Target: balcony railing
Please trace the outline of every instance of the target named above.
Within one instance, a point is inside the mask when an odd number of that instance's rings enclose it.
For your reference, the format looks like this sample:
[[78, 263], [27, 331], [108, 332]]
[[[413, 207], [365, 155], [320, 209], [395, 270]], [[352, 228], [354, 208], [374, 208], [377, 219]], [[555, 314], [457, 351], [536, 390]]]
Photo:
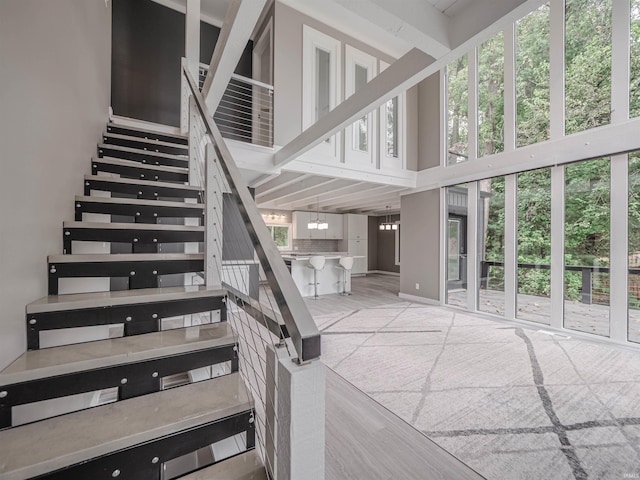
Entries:
[[[229, 139], [250, 143], [267, 147], [273, 147], [273, 86], [242, 76], [233, 74], [214, 115], [214, 118], [222, 136]], [[208, 66], [200, 63], [199, 74], [199, 86], [201, 90], [208, 71]]]

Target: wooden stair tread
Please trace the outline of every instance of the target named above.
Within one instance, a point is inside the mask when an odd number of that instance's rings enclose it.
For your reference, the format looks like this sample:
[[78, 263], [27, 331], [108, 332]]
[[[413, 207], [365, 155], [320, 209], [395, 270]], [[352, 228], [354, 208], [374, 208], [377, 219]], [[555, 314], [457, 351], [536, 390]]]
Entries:
[[78, 203], [101, 203], [110, 204], [133, 205], [141, 206], [164, 207], [173, 207], [198, 209], [203, 210], [204, 204], [169, 201], [138, 199], [127, 198], [107, 197], [83, 196], [75, 196], [75, 202]]
[[222, 289], [208, 289], [204, 286], [180, 286], [178, 287], [150, 288], [144, 289], [88, 293], [57, 295], [45, 297], [29, 304], [26, 308], [26, 314], [32, 314], [59, 311], [106, 307], [125, 305], [181, 300], [189, 298], [218, 297], [226, 295], [226, 291]]
[[0, 432], [0, 478], [7, 480], [29, 478], [50, 472], [158, 438], [247, 411], [251, 408], [244, 384], [238, 372], [213, 379], [61, 416], [6, 430]]
[[112, 126], [119, 129], [124, 129], [137, 132], [143, 133], [147, 133], [151, 135], [158, 136], [162, 136], [175, 138], [179, 140], [188, 140], [188, 136], [179, 134], [172, 133], [168, 133], [160, 131], [149, 129], [144, 128], [136, 126], [130, 126], [114, 122], [108, 124], [107, 127]]
[[167, 158], [171, 158], [177, 160], [185, 161], [189, 158], [185, 155], [178, 155], [165, 153], [122, 146], [109, 144], [100, 143], [98, 145], [98, 149], [102, 149], [119, 151], [129, 153], [144, 154], [152, 157]]
[[[141, 137], [127, 135], [108, 132], [109, 131], [103, 131], [103, 137], [108, 137], [112, 138], [137, 142], [144, 143], [151, 145], [168, 147], [181, 149], [186, 150], [188, 149], [188, 146], [159, 140]], [[142, 151], [147, 152], [146, 149]], [[124, 147], [127, 148], [132, 148], [130, 147]], [[155, 152], [158, 153], [163, 153], [161, 152]]]
[[138, 168], [139, 169], [145, 169], [151, 171], [161, 171], [175, 173], [188, 173], [188, 168], [159, 165], [152, 165], [130, 160], [114, 158], [106, 156], [101, 158], [95, 158], [91, 161], [95, 164], [98, 163]]
[[200, 232], [204, 231], [204, 227], [200, 226], [175, 225], [161, 224], [124, 223], [91, 222], [67, 221], [63, 223], [63, 229], [83, 229], [132, 230], [157, 231], [183, 231]]
[[225, 322], [216, 323], [131, 336], [29, 351], [25, 353], [0, 373], [0, 386], [14, 384], [49, 377], [136, 362], [226, 345], [233, 345], [235, 341], [230, 326]]
[[268, 480], [265, 468], [254, 449], [224, 460], [218, 463], [179, 478], [179, 480], [209, 480], [213, 479], [220, 480]]
[[54, 255], [48, 256], [48, 264], [84, 263], [121, 262], [136, 262], [161, 261], [204, 260], [204, 254], [200, 253], [189, 254], [179, 253], [143, 253], [135, 254], [123, 253], [121, 254], [84, 254]]
[[[155, 181], [117, 177], [112, 177], [97, 175], [85, 175], [85, 181], [94, 181], [114, 183], [147, 186], [161, 188], [181, 189], [198, 192], [203, 190], [201, 187], [183, 184]], [[185, 169], [178, 169], [182, 172]]]

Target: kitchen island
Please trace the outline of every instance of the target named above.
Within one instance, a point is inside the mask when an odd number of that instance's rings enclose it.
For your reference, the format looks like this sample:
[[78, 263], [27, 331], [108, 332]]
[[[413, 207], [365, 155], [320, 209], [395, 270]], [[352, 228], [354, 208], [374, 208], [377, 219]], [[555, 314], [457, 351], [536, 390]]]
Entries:
[[[318, 295], [334, 294], [342, 292], [343, 286], [343, 270], [339, 265], [340, 258], [348, 254], [340, 252], [332, 252], [330, 253], [283, 253], [282, 257], [289, 268], [293, 279], [303, 297], [310, 297], [314, 295], [313, 276], [313, 269], [308, 267], [308, 261], [311, 256], [318, 255], [324, 255], [326, 260], [324, 268], [317, 272], [318, 290]], [[347, 273], [347, 279], [346, 290], [351, 291], [351, 275]]]

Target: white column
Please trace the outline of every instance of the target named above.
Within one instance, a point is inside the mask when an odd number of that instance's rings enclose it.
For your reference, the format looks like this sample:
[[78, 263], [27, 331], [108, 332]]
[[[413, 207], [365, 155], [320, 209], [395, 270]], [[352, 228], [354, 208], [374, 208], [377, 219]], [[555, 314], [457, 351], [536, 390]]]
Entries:
[[503, 123], [504, 127], [504, 151], [507, 152], [515, 150], [516, 142], [516, 112], [515, 57], [515, 23], [511, 23], [504, 31], [504, 119]]
[[[199, 76], [199, 59], [200, 37], [200, 0], [186, 0], [185, 28], [185, 56], [189, 70], [194, 79], [198, 82]], [[188, 118], [188, 97], [182, 94], [181, 101], [181, 131], [186, 134], [189, 123]], [[184, 90], [189, 88], [181, 74], [181, 88]]]
[[563, 137], [565, 133], [565, 111], [564, 90], [565, 68], [564, 48], [565, 26], [565, 18], [564, 14], [565, 4], [564, 0], [550, 1], [550, 116], [550, 136], [551, 140], [557, 139]]
[[205, 160], [205, 256], [205, 285], [210, 289], [219, 289], [222, 285], [222, 252], [223, 242], [222, 238], [223, 220], [223, 193], [220, 187], [224, 182], [218, 177], [222, 174], [214, 150], [213, 144], [209, 143], [206, 147]]
[[467, 236], [467, 308], [471, 311], [476, 311], [478, 307], [478, 216], [478, 182], [468, 182]]
[[478, 99], [477, 58], [477, 47], [468, 53], [468, 160], [472, 161], [478, 158]]
[[[610, 209], [610, 338], [619, 341], [627, 341], [628, 323], [628, 154], [611, 156]], [[617, 0], [612, 3], [612, 59], [611, 124], [619, 123], [627, 120], [629, 116], [630, 26], [630, 0]]]
[[517, 175], [514, 174], [505, 176], [505, 237], [504, 264], [505, 286], [504, 292], [505, 296], [505, 317], [509, 319], [515, 319], [516, 315], [517, 281], [517, 182]]
[[[273, 471], [273, 477], [279, 480], [303, 479], [308, 480], [324, 480], [325, 462], [325, 365], [318, 360], [300, 366], [293, 361], [284, 348], [267, 346], [268, 365], [276, 369], [267, 372], [267, 391], [272, 392], [266, 399], [267, 424], [275, 427], [271, 432], [269, 427], [266, 434], [267, 464]], [[269, 439], [270, 435], [276, 438]]]
[[551, 319], [550, 326], [559, 329], [563, 327], [564, 298], [564, 228], [565, 224], [564, 213], [564, 197], [565, 193], [564, 182], [564, 166], [556, 166], [551, 168]]

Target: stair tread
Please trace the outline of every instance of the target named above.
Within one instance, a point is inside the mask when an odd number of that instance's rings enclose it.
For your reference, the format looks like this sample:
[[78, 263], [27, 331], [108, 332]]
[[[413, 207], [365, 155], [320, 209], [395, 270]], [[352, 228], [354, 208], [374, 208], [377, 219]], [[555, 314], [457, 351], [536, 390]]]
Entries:
[[154, 261], [204, 260], [204, 254], [200, 253], [187, 254], [183, 253], [120, 253], [112, 254], [108, 253], [106, 254], [72, 254], [52, 255], [48, 256], [48, 263], [53, 264], [78, 263], [89, 262], [95, 263], [106, 262], [131, 262]]
[[95, 158], [91, 161], [94, 163], [101, 163], [113, 165], [131, 167], [153, 171], [161, 171], [173, 173], [188, 173], [188, 168], [182, 167], [176, 167], [160, 165], [152, 165], [130, 160], [120, 159], [113, 157], [106, 156], [101, 158]]
[[149, 129], [144, 128], [136, 126], [131, 126], [114, 122], [107, 125], [108, 126], [112, 126], [117, 128], [124, 129], [137, 132], [148, 133], [152, 135], [157, 135], [171, 137], [182, 140], [188, 140], [188, 136], [179, 134], [172, 133], [168, 133], [160, 131]]
[[203, 232], [205, 227], [199, 226], [177, 225], [157, 224], [127, 223], [88, 222], [70, 221], [66, 221], [62, 224], [64, 229], [97, 229], [120, 230], [132, 230], [155, 231], [160, 231]]
[[[112, 177], [96, 175], [85, 175], [85, 181], [100, 181], [116, 183], [138, 185], [179, 189], [198, 191], [202, 191], [203, 189], [197, 186], [181, 184], [166, 182], [124, 178], [120, 177]], [[182, 171], [185, 169], [179, 169]]]
[[192, 298], [225, 296], [227, 292], [223, 289], [208, 288], [205, 286], [180, 286], [176, 287], [150, 288], [146, 289], [69, 294], [47, 296], [29, 304], [26, 308], [26, 314], [32, 314], [60, 311], [114, 306], [168, 301]]
[[238, 372], [213, 379], [60, 416], [6, 430], [0, 432], [0, 477], [7, 480], [29, 478], [79, 463], [145, 442], [250, 410], [251, 406], [242, 380]]
[[[103, 132], [103, 137], [110, 137], [115, 139], [119, 139], [133, 141], [142, 143], [146, 143], [150, 145], [162, 146], [187, 150], [189, 146], [152, 139], [127, 135], [113, 133], [106, 131]], [[131, 148], [130, 146], [125, 148]], [[161, 153], [160, 151], [155, 153]]]
[[98, 149], [107, 149], [120, 151], [130, 153], [138, 153], [155, 157], [170, 158], [177, 160], [188, 160], [188, 157], [185, 155], [178, 155], [165, 153], [146, 150], [135, 148], [109, 144], [100, 143], [98, 145]]
[[209, 480], [214, 478], [217, 480], [268, 480], [265, 468], [254, 449], [241, 454], [225, 460], [206, 468], [202, 469], [179, 478], [179, 480]]
[[78, 202], [109, 203], [112, 204], [127, 204], [144, 206], [167, 207], [178, 207], [183, 208], [204, 209], [204, 204], [169, 201], [126, 198], [108, 197], [86, 196], [76, 196], [74, 201]]
[[163, 331], [145, 334], [29, 351], [25, 353], [0, 373], [0, 386], [13, 384], [53, 376], [76, 373], [83, 371], [141, 361], [220, 346], [231, 345], [235, 343], [230, 327], [226, 322]]

